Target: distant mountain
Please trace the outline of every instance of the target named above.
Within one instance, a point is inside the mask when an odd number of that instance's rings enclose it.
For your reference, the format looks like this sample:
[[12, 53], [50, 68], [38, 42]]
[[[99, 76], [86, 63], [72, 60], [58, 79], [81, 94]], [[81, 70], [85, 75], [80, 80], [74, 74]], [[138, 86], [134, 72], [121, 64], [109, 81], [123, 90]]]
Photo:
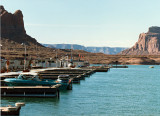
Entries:
[[63, 49], [74, 49], [88, 51], [86, 52], [99, 53], [100, 52], [106, 54], [116, 54], [128, 48], [120, 47], [86, 47], [81, 45], [75, 44], [42, 44], [43, 46], [52, 48]]
[[138, 42], [136, 42], [134, 46], [121, 52], [120, 54], [127, 55], [160, 55], [160, 27], [155, 26], [151, 26], [153, 27], [150, 27], [147, 33], [141, 33], [139, 36]]

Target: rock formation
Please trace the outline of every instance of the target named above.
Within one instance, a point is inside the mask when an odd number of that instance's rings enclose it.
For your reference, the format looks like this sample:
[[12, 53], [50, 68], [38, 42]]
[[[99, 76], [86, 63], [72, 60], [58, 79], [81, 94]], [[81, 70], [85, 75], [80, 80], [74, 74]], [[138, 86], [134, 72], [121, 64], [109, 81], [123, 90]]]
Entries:
[[116, 54], [128, 48], [120, 47], [86, 47], [81, 45], [75, 44], [41, 44], [44, 45], [46, 47], [54, 48], [59, 49], [71, 49], [78, 50], [82, 50], [93, 53], [97, 53], [112, 54]]
[[[33, 43], [37, 43], [37, 41], [33, 38], [26, 34], [26, 32], [24, 26], [23, 16], [22, 11], [18, 10], [13, 14], [6, 11], [3, 6], [0, 6], [0, 10], [1, 26], [1, 38], [9, 39], [15, 41], [19, 43], [24, 43], [29, 44], [29, 42]], [[38, 45], [40, 45], [39, 42]]]
[[133, 47], [128, 49], [121, 52], [120, 54], [127, 55], [149, 55], [147, 54], [152, 55], [156, 55], [160, 54], [160, 27], [152, 26], [154, 27], [150, 27], [147, 33], [142, 33], [139, 35], [139, 39]]
[[[56, 60], [55, 58], [57, 57], [56, 54], [57, 54], [59, 58], [63, 57], [67, 55], [70, 57], [71, 51], [69, 50], [59, 50], [61, 49], [56, 50], [52, 48], [44, 47], [38, 43], [35, 39], [26, 34], [26, 31], [24, 27], [23, 15], [21, 11], [19, 10], [18, 10], [13, 14], [6, 11], [3, 6], [0, 6], [1, 29], [1, 33], [0, 44], [2, 44], [1, 49], [1, 58], [9, 59], [24, 59], [24, 51], [25, 47], [20, 44], [25, 42], [27, 45], [26, 50], [27, 48], [27, 59], [48, 59], [52, 58]], [[92, 64], [99, 64], [97, 63], [104, 64], [110, 64], [117, 61], [121, 64], [160, 64], [160, 55], [152, 55], [154, 56], [148, 55], [143, 56], [115, 55], [108, 55], [101, 53], [92, 53], [81, 50], [76, 50], [75, 48], [72, 52], [72, 55], [75, 60], [79, 60], [79, 54], [84, 57], [80, 59], [82, 60], [86, 60], [90, 62]], [[160, 28], [158, 27], [150, 27], [148, 33], [141, 34], [139, 40], [134, 47], [124, 51], [121, 53], [127, 54], [131, 54], [133, 53], [138, 54], [142, 54], [155, 53], [155, 54], [159, 53], [160, 49], [159, 50], [160, 44], [159, 45], [160, 39]], [[97, 49], [103, 51], [105, 50], [103, 49]], [[113, 51], [116, 53], [117, 49]]]

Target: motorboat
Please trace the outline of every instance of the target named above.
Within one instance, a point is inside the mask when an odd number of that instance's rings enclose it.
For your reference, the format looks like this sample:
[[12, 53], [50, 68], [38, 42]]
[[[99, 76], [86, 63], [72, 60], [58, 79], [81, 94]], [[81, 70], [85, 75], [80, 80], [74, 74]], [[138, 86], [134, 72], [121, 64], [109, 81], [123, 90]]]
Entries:
[[21, 73], [18, 77], [14, 78], [8, 78], [4, 79], [5, 84], [7, 84], [9, 86], [50, 86], [58, 84], [61, 84], [60, 89], [68, 89], [72, 88], [69, 86], [72, 86], [72, 82], [69, 77], [67, 74], [67, 76], [63, 75], [62, 77], [62, 75], [58, 76], [58, 79], [56, 80], [52, 80], [42, 79], [42, 78], [39, 74], [35, 73]]
[[154, 68], [154, 66], [150, 66], [149, 68]]
[[48, 86], [54, 85], [57, 84], [53, 82], [55, 81], [51, 81], [45, 80], [47, 81], [41, 81], [43, 80], [39, 78], [41, 77], [36, 73], [21, 73], [18, 77], [14, 78], [8, 78], [4, 79], [4, 82], [9, 86], [39, 86], [37, 85]]
[[62, 89], [65, 89], [66, 88], [65, 86], [67, 86], [67, 89], [70, 90], [72, 89], [72, 80], [71, 80], [69, 75], [59, 75], [57, 80], [55, 81], [56, 83], [63, 83], [63, 85], [66, 85], [64, 86], [65, 88], [63, 88], [63, 86], [60, 87]]

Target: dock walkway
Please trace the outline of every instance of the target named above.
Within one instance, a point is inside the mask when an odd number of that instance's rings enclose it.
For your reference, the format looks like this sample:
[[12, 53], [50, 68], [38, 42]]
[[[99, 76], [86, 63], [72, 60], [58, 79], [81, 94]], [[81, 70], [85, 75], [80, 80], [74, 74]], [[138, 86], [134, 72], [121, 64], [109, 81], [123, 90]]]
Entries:
[[15, 103], [15, 106], [11, 106], [11, 105], [4, 107], [0, 107], [1, 113], [2, 116], [16, 116], [14, 115], [18, 116], [17, 115], [19, 116], [21, 107], [26, 105], [24, 104], [26, 103], [17, 102], [19, 103]]
[[62, 85], [58, 84], [57, 85], [51, 86], [2, 86], [0, 87], [1, 91], [1, 97], [58, 97], [59, 99], [59, 90], [58, 88]]

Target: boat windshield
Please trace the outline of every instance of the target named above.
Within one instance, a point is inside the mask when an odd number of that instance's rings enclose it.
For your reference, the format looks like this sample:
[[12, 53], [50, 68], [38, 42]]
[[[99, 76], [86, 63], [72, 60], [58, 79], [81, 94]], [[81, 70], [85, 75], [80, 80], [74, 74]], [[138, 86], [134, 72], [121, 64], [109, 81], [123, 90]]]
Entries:
[[40, 81], [39, 76], [37, 75], [25, 75], [21, 74], [16, 78], [24, 80], [31, 80]]
[[27, 79], [25, 75], [20, 75], [19, 74], [18, 79]]
[[33, 80], [40, 81], [39, 77], [40, 76], [36, 75], [32, 77]]

